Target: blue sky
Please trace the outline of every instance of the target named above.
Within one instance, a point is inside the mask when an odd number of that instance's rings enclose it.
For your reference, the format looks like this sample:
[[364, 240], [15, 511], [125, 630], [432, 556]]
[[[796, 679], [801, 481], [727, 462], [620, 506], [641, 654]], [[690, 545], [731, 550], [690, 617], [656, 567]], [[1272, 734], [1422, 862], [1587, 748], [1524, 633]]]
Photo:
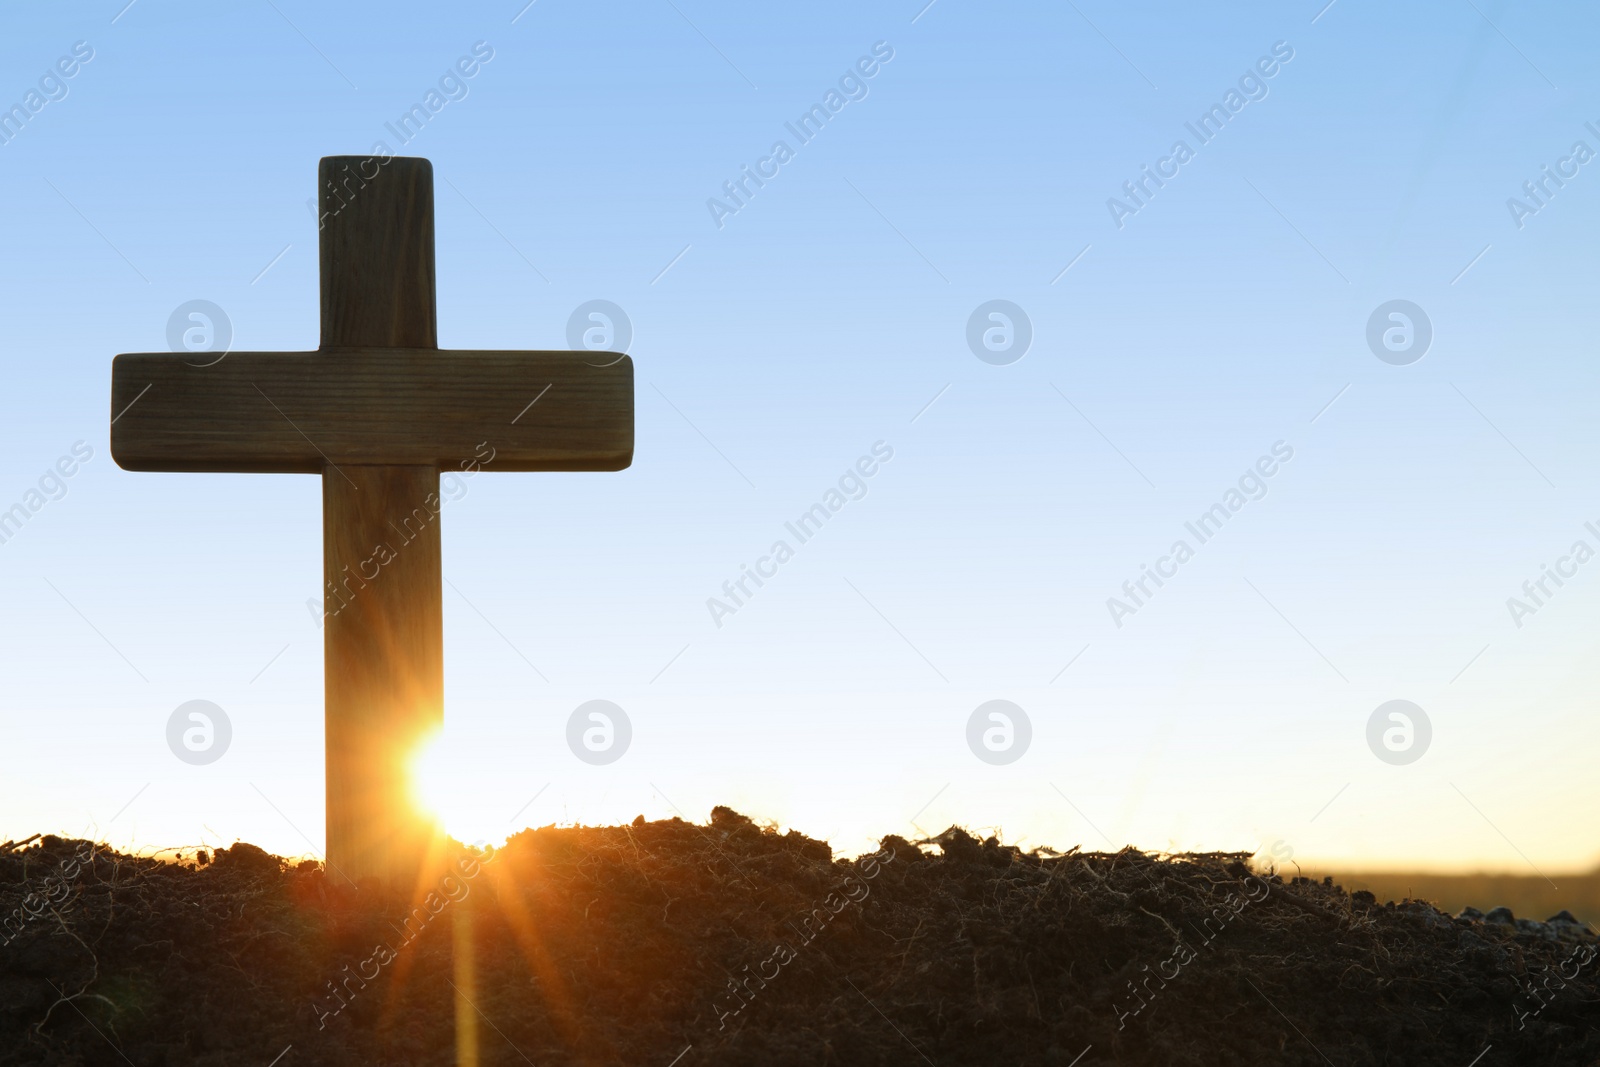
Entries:
[[[1600, 524], [1593, 349], [1598, 163], [1575, 161], [1576, 141], [1600, 152], [1600, 98], [1586, 51], [1596, 16], [1568, 5], [1500, 3], [1128, 5], [818, 4], [772, 10], [694, 2], [388, 5], [382, 17], [287, 0], [233, 6], [114, 1], [0, 15], [0, 104], [52, 95], [0, 149], [8, 253], [0, 261], [5, 390], [0, 391], [0, 507], [29, 506], [27, 523], [0, 546], [0, 728], [12, 756], [0, 786], [0, 837], [57, 829], [149, 848], [247, 839], [286, 853], [321, 849], [321, 633], [305, 602], [320, 590], [320, 491], [312, 476], [129, 474], [108, 456], [110, 357], [165, 348], [173, 309], [201, 298], [225, 309], [237, 350], [312, 349], [317, 341], [316, 160], [386, 146], [436, 167], [440, 344], [460, 348], [564, 348], [573, 309], [600, 298], [625, 309], [637, 368], [637, 460], [622, 474], [482, 474], [445, 511], [447, 742], [439, 794], [453, 830], [495, 840], [528, 823], [704, 815], [719, 802], [859, 851], [878, 835], [964, 823], [1028, 844], [1267, 849], [1308, 862], [1560, 872], [1600, 860], [1600, 842], [1568, 817], [1596, 805], [1593, 659], [1600, 562], [1581, 567], [1516, 620], [1506, 603]], [[894, 451], [853, 499], [719, 627], [707, 605], [879, 441]], [[1294, 455], [1131, 616], [1107, 607], [1281, 441]], [[598, 767], [567, 750], [567, 717], [595, 698], [616, 702], [633, 725], [629, 751]], [[221, 759], [195, 767], [167, 749], [168, 716], [196, 698], [224, 708], [233, 738]], [[991, 699], [1024, 708], [1033, 736], [1021, 758], [995, 766], [968, 749], [967, 719]], [[997, 366], [968, 348], [968, 317], [991, 299], [1021, 307], [1033, 336], [1022, 358]], [[1433, 736], [1422, 757], [1397, 766], [1368, 748], [1373, 709], [1403, 698], [1426, 711]], [[1368, 318], [1395, 299], [1423, 309], [1433, 340], [1415, 362], [1385, 363], [1367, 344]], [[493, 52], [404, 147], [387, 130], [477, 46]], [[806, 144], [787, 130], [878, 47], [891, 54]], [[707, 205], [782, 139], [793, 155], [731, 216]], [[1182, 139], [1193, 155], [1130, 215], [1107, 204]], [[1187, 128], [1239, 87], [1248, 99], [1205, 144]], [[79, 441], [93, 456], [36, 498], [27, 495]], [[1514, 211], [1547, 167], [1570, 175]], [[79, 41], [93, 56], [53, 81]]]

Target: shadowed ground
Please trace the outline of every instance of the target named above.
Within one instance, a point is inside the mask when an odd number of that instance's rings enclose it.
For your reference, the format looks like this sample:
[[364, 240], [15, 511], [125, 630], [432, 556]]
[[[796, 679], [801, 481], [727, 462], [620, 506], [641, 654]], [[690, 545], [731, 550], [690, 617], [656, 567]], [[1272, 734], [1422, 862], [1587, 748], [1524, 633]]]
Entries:
[[1527, 928], [1448, 918], [1425, 904], [1382, 904], [1327, 884], [1252, 874], [1239, 857], [1023, 852], [953, 830], [922, 846], [889, 836], [876, 854], [848, 863], [797, 832], [777, 835], [722, 807], [706, 827], [673, 821], [526, 831], [486, 859], [464, 853], [454, 875], [416, 905], [369, 890], [338, 889], [313, 862], [291, 866], [243, 844], [191, 865], [132, 858], [49, 837], [0, 859], [0, 1064], [267, 1065], [454, 1063], [457, 1008], [474, 1021], [481, 1064], [940, 1064], [1445, 1064], [1600, 1063], [1600, 962], [1593, 934], [1565, 920]]

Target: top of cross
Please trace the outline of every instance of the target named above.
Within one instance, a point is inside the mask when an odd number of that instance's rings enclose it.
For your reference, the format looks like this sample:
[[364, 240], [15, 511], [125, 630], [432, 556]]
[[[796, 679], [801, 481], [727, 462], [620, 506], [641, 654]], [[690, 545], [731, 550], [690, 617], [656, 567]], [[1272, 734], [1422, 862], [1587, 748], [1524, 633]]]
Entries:
[[111, 454], [129, 470], [315, 472], [343, 464], [453, 465], [486, 439], [494, 442], [497, 470], [617, 470], [630, 465], [633, 445], [632, 359], [568, 351], [450, 351], [437, 349], [432, 166], [425, 158], [328, 157], [319, 166], [325, 213], [320, 247], [321, 343], [317, 352], [235, 352], [201, 367], [186, 353], [118, 355], [113, 367]]

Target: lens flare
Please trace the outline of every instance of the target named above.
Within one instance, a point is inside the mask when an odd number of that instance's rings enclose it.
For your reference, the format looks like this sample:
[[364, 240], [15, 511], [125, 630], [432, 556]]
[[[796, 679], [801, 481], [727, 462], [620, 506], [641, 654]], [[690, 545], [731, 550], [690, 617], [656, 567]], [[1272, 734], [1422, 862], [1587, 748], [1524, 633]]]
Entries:
[[475, 769], [469, 750], [442, 729], [428, 736], [418, 747], [410, 762], [410, 792], [412, 801], [419, 813], [436, 821], [444, 832], [463, 842], [489, 841], [493, 829], [488, 818], [473, 804]]

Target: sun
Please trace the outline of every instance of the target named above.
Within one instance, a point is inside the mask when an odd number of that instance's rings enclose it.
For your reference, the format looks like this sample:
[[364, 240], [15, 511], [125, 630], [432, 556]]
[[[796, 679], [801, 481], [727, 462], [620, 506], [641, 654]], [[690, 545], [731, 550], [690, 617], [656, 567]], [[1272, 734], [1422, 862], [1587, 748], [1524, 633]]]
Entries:
[[463, 842], [489, 841], [494, 831], [483, 814], [471, 801], [476, 771], [467, 749], [442, 728], [427, 736], [418, 747], [410, 762], [410, 795], [419, 812], [436, 820], [445, 832]]
[[433, 815], [447, 822], [445, 810], [450, 792], [448, 780], [446, 743], [444, 731], [440, 729], [429, 734], [418, 746], [410, 761], [409, 771], [411, 799], [422, 812]]

